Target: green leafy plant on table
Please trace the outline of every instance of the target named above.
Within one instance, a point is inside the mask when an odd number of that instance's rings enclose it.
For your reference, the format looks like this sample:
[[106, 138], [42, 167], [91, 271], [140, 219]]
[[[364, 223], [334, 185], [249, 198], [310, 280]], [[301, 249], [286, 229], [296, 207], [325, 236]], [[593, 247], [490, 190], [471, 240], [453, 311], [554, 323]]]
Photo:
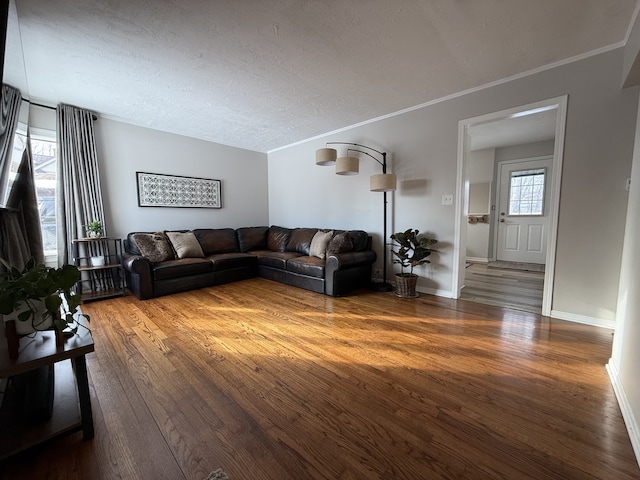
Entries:
[[[33, 258], [28, 261], [22, 271], [12, 266], [4, 259], [0, 260], [6, 271], [0, 274], [0, 314], [5, 315], [17, 314], [17, 320], [23, 322], [30, 322], [34, 330], [48, 329], [47, 325], [51, 324], [59, 331], [75, 335], [80, 325], [76, 320], [82, 296], [73, 292], [73, 287], [80, 278], [80, 273], [77, 267], [68, 264], [58, 268], [48, 267], [43, 264], [38, 264]], [[80, 313], [86, 320], [91, 321], [89, 315]], [[44, 308], [39, 307], [44, 304]]]

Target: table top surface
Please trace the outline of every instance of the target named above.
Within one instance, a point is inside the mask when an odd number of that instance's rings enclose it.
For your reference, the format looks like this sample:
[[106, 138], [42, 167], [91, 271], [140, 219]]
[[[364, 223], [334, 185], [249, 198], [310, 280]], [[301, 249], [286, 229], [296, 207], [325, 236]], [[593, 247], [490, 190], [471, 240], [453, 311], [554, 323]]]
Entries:
[[4, 324], [0, 325], [3, 332], [0, 336], [0, 378], [4, 378], [22, 373], [63, 360], [78, 357], [94, 351], [94, 342], [90, 330], [83, 325], [80, 326], [76, 335], [65, 339], [64, 345], [60, 346], [56, 344], [55, 334], [53, 330], [42, 331], [20, 338], [18, 358], [13, 360], [9, 358], [7, 342], [4, 333]]

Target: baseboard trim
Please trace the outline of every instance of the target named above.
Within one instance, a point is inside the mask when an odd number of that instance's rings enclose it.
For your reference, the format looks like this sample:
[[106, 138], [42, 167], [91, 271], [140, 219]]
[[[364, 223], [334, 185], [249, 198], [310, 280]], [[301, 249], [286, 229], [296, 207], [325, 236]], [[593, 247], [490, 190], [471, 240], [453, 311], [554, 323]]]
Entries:
[[552, 310], [550, 316], [557, 319], [570, 321], [578, 323], [590, 325], [610, 329], [615, 329], [615, 320], [609, 320], [593, 317], [582, 315], [559, 311], [557, 310]]
[[638, 424], [632, 410], [620, 379], [617, 367], [611, 357], [606, 367], [606, 368], [616, 396], [630, 439], [639, 467], [640, 465], [640, 432], [638, 429]]
[[428, 294], [441, 297], [449, 298], [453, 298], [453, 293], [454, 292], [445, 290], [437, 289], [425, 288], [423, 287], [417, 286], [416, 291], [420, 293]]

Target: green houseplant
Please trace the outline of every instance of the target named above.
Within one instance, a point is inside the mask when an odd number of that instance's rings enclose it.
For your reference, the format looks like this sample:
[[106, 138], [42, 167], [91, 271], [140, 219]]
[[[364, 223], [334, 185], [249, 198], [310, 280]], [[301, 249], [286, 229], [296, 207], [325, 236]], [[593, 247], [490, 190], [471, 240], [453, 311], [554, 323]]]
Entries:
[[[80, 277], [80, 273], [77, 267], [68, 264], [58, 268], [48, 267], [43, 264], [38, 264], [32, 257], [21, 271], [1, 258], [0, 261], [7, 271], [0, 273], [0, 314], [13, 317], [20, 322], [30, 322], [33, 331], [44, 330], [53, 327], [60, 332], [68, 332], [73, 335], [77, 332], [79, 325], [75, 318], [81, 301], [81, 296], [71, 291]], [[89, 322], [89, 315], [81, 314]]]
[[91, 238], [100, 238], [104, 233], [104, 229], [102, 224], [99, 220], [95, 220], [89, 222], [86, 226], [87, 236]]
[[[431, 262], [428, 258], [434, 250], [430, 247], [438, 242], [437, 240], [425, 237], [419, 237], [419, 230], [415, 229], [408, 229], [405, 231], [392, 234], [390, 238], [395, 242], [397, 249], [391, 251], [395, 257], [392, 263], [401, 265], [401, 272], [396, 274], [396, 295], [403, 297], [417, 297], [416, 290], [418, 275], [414, 274], [414, 267]], [[405, 272], [405, 268], [409, 268], [409, 272]]]

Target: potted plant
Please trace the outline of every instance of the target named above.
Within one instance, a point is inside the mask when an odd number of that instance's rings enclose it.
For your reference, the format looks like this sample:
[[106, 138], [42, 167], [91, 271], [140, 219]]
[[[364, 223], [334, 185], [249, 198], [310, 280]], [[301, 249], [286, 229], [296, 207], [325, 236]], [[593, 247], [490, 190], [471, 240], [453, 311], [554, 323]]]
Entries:
[[[390, 238], [397, 244], [397, 250], [391, 250], [395, 258], [392, 263], [401, 265], [401, 272], [396, 274], [396, 294], [401, 297], [408, 297], [413, 298], [417, 297], [416, 288], [418, 275], [414, 274], [413, 270], [416, 266], [430, 262], [428, 258], [434, 250], [430, 247], [436, 243], [437, 240], [425, 237], [419, 238], [419, 230], [415, 229], [408, 229], [405, 231], [392, 234]], [[409, 272], [405, 272], [405, 268], [409, 268]]]
[[104, 230], [102, 224], [99, 220], [95, 220], [90, 222], [86, 226], [87, 236], [90, 238], [99, 238], [103, 236]]
[[[80, 273], [77, 267], [68, 264], [58, 268], [48, 267], [43, 264], [38, 264], [33, 258], [28, 261], [22, 271], [8, 264], [3, 258], [0, 261], [7, 271], [0, 273], [0, 314], [5, 315], [5, 320], [17, 320], [16, 325], [21, 322], [26, 328], [21, 328], [22, 332], [36, 331], [54, 328], [60, 333], [64, 332], [74, 336], [80, 325], [75, 319], [82, 297], [71, 290], [80, 278]], [[89, 322], [89, 315], [81, 314]]]

